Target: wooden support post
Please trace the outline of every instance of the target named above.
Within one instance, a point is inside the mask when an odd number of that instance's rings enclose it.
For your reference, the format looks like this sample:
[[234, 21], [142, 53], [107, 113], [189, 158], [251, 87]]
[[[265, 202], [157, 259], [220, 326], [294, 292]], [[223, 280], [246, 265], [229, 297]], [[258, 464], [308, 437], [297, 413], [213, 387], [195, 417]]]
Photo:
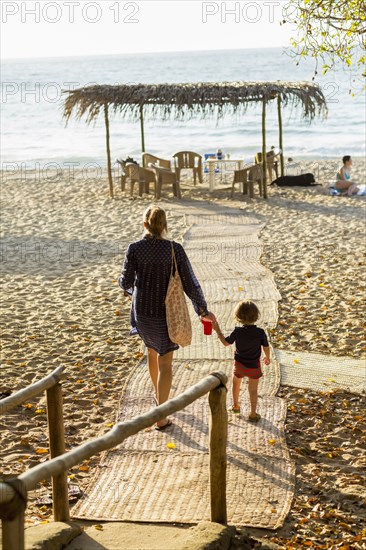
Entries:
[[14, 520], [10, 521], [6, 520], [2, 520], [2, 548], [5, 550], [25, 550], [25, 514], [23, 509], [17, 516]]
[[280, 156], [280, 160], [281, 176], [284, 176], [284, 165], [283, 144], [283, 138], [282, 121], [281, 102], [281, 98], [278, 94], [277, 99], [278, 118], [279, 136], [279, 147], [281, 151]]
[[[50, 448], [50, 454], [52, 458], [62, 455], [65, 451], [64, 425], [63, 418], [63, 410], [62, 387], [60, 383], [58, 383], [47, 390], [47, 408]], [[52, 477], [53, 509], [54, 520], [64, 522], [70, 519], [68, 496], [67, 472], [66, 470], [58, 475]]]
[[144, 126], [144, 122], [143, 109], [143, 105], [140, 105], [140, 119], [141, 137], [141, 143], [142, 153], [146, 152], [145, 151], [145, 145]]
[[110, 140], [109, 120], [108, 113], [108, 106], [106, 103], [104, 106], [105, 119], [106, 135], [106, 141], [107, 161], [109, 185], [110, 198], [114, 198], [113, 183], [112, 170], [111, 163]]
[[227, 458], [226, 454], [227, 438], [228, 420], [226, 406], [226, 395], [227, 391], [225, 386], [222, 385], [210, 391], [209, 396], [209, 403], [211, 411], [209, 430], [210, 470], [210, 485], [211, 507], [211, 521], [226, 525], [227, 521], [226, 494], [226, 476]]
[[264, 97], [262, 101], [262, 181], [263, 197], [267, 200], [267, 168], [266, 145], [266, 98]]

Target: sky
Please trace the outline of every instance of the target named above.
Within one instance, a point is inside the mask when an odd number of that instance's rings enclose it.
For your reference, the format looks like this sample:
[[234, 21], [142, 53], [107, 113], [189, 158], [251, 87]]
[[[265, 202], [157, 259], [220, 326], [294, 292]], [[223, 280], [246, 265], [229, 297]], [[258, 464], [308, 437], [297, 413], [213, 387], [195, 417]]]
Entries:
[[104, 55], [147, 52], [213, 50], [288, 46], [290, 37], [294, 33], [288, 25], [280, 26], [285, 3], [281, 0], [252, 0], [237, 2], [203, 2], [199, 0], [168, 0], [118, 1], [101, 0], [94, 2], [87, 0], [69, 0], [13, 1], [1, 0], [1, 59], [16, 58], [55, 57], [90, 55]]

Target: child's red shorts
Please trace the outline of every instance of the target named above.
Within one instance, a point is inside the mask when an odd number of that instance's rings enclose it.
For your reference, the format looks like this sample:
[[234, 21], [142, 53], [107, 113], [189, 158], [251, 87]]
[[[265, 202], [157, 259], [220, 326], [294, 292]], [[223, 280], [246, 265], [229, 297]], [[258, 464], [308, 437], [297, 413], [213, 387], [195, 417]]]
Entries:
[[245, 376], [250, 378], [257, 379], [263, 376], [263, 374], [261, 368], [260, 360], [258, 360], [258, 364], [257, 368], [248, 368], [243, 364], [235, 360], [234, 362], [234, 366], [233, 373], [237, 378], [242, 378]]

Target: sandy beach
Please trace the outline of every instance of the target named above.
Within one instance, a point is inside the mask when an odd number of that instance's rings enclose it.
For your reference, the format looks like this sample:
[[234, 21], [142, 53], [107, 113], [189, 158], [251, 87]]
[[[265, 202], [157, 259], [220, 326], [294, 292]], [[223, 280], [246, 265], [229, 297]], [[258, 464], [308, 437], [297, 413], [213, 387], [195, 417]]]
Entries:
[[[142, 235], [142, 213], [153, 200], [152, 196], [134, 197], [120, 191], [117, 181], [115, 200], [108, 198], [108, 180], [86, 182], [78, 172], [73, 180], [41, 181], [31, 171], [22, 179], [16, 174], [2, 174], [2, 276], [1, 343], [3, 375], [0, 392], [4, 396], [41, 378], [59, 365], [65, 365], [67, 373], [64, 385], [64, 409], [67, 450], [108, 430], [115, 420], [118, 401], [128, 373], [141, 357], [143, 349], [139, 338], [129, 336], [129, 301], [118, 286], [117, 281], [127, 245]], [[365, 356], [364, 322], [365, 272], [365, 197], [334, 197], [327, 193], [327, 183], [334, 177], [339, 161], [301, 161], [301, 170], [314, 173], [320, 186], [298, 189], [269, 186], [269, 200], [258, 199], [250, 200], [237, 191], [234, 200], [229, 199], [231, 183], [221, 185], [210, 195], [207, 183], [194, 187], [190, 180], [182, 179], [182, 207], [185, 199], [210, 201], [252, 213], [266, 225], [260, 235], [264, 245], [262, 261], [273, 273], [283, 300], [279, 304], [279, 324], [270, 334], [274, 348], [307, 351], [360, 358]], [[0, 420], [1, 430], [0, 477], [14, 476], [48, 458], [48, 443], [45, 398], [25, 404]], [[47, 520], [51, 512], [46, 505], [36, 506], [36, 499], [49, 494], [49, 482], [31, 495], [27, 515], [28, 525]], [[333, 473], [348, 465], [350, 477], [361, 464], [360, 450], [366, 447], [361, 443], [348, 450], [342, 464], [332, 464]], [[289, 429], [304, 419], [298, 404], [299, 390], [283, 390], [291, 411], [288, 420]], [[93, 458], [70, 471], [70, 483], [82, 487], [99, 458]], [[294, 451], [305, 485], [316, 478], [318, 484], [330, 474], [320, 468], [318, 473], [309, 468], [303, 472], [298, 452]], [[169, 219], [169, 237], [179, 240], [185, 231], [184, 218], [177, 215]], [[357, 397], [358, 431], [347, 434], [351, 441], [365, 433], [366, 420], [361, 405], [362, 397]], [[353, 173], [356, 181], [365, 184], [365, 160], [354, 159]], [[160, 202], [168, 209], [178, 201], [166, 190]], [[294, 517], [287, 522], [301, 521], [307, 511], [296, 504]], [[302, 427], [311, 439], [311, 424]], [[324, 424], [324, 431], [336, 429], [333, 424]]]

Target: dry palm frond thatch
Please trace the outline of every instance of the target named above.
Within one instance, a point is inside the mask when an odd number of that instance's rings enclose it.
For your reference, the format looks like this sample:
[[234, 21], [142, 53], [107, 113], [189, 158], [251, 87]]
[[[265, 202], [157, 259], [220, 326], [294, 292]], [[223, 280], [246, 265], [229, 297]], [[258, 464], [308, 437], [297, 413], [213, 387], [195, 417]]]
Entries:
[[74, 112], [76, 118], [86, 117], [86, 122], [90, 123], [97, 117], [104, 106], [108, 106], [113, 112], [118, 113], [123, 117], [129, 116], [135, 119], [140, 118], [141, 107], [145, 108], [150, 118], [159, 118], [164, 120], [172, 117], [176, 119], [189, 119], [195, 117], [205, 118], [216, 113], [219, 118], [227, 114], [242, 114], [252, 102], [270, 101], [280, 96], [282, 106], [291, 105], [297, 107], [301, 107], [305, 118], [312, 119], [318, 115], [327, 115], [326, 100], [320, 88], [315, 84], [307, 82], [277, 82], [237, 82], [164, 84], [133, 84], [111, 85], [95, 85], [69, 91], [65, 101], [64, 116], [68, 121]]

